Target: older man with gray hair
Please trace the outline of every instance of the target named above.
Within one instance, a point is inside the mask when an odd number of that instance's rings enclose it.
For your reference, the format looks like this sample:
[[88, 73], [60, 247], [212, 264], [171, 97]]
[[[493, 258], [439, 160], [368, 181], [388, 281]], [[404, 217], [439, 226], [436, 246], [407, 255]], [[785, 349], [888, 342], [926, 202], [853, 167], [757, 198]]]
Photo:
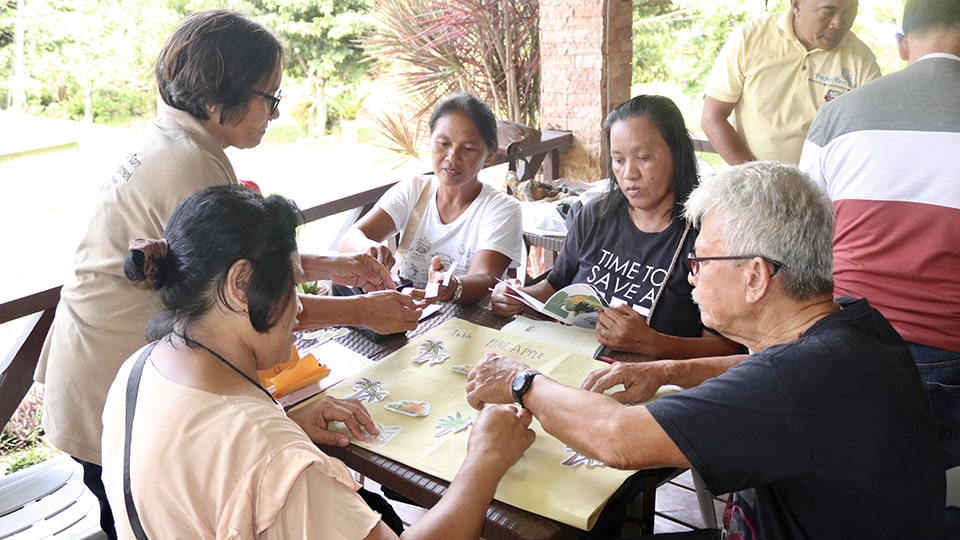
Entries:
[[[491, 354], [478, 362], [467, 381], [467, 399], [474, 407], [516, 401], [531, 411], [546, 431], [578, 451], [618, 468], [694, 467], [713, 493], [732, 493], [723, 524], [726, 533], [750, 538], [937, 538], [943, 522], [945, 487], [932, 424], [916, 368], [903, 341], [882, 316], [863, 299], [834, 299], [831, 273], [833, 212], [830, 202], [796, 167], [775, 162], [755, 162], [731, 168], [703, 181], [686, 202], [686, 218], [701, 229], [689, 261], [691, 282], [705, 325], [750, 348], [750, 356], [617, 364], [590, 374], [580, 390], [568, 387], [530, 369], [518, 360]], [[687, 389], [640, 406], [626, 407], [622, 404], [647, 401], [662, 384], [675, 384]], [[602, 392], [621, 384], [625, 389], [608, 396]]]

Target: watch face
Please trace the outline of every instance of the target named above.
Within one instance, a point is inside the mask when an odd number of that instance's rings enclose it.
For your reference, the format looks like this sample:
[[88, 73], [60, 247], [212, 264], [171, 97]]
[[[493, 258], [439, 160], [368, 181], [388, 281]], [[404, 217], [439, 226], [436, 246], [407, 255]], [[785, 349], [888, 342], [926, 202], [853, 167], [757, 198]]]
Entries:
[[522, 398], [529, 388], [534, 377], [540, 373], [536, 370], [528, 369], [519, 374], [513, 379], [511, 387], [513, 400], [523, 406]]
[[523, 392], [526, 381], [526, 377], [524, 377], [524, 372], [522, 372], [513, 378], [512, 385], [512, 391], [515, 395], [519, 394]]

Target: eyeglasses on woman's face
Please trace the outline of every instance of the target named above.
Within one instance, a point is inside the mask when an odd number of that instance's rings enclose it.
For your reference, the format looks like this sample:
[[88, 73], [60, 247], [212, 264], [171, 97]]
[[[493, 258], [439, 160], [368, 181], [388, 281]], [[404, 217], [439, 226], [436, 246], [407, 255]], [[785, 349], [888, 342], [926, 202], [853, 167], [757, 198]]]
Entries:
[[278, 89], [275, 95], [271, 95], [254, 89], [252, 89], [251, 92], [261, 97], [268, 102], [269, 106], [269, 116], [273, 116], [278, 109], [280, 102], [282, 98], [282, 90]]
[[761, 258], [773, 267], [770, 277], [774, 276], [779, 272], [781, 268], [787, 269], [785, 264], [762, 255], [719, 256], [705, 257], [697, 257], [695, 252], [690, 252], [687, 258], [689, 265], [691, 277], [699, 274], [702, 262], [726, 260], [748, 260], [756, 258]]

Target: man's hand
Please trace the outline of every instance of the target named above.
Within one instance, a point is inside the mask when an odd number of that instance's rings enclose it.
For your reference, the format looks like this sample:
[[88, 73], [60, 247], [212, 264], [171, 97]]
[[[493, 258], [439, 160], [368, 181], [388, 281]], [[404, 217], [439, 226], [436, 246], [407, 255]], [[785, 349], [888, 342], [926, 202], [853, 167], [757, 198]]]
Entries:
[[597, 370], [589, 374], [581, 386], [581, 389], [601, 393], [619, 384], [623, 384], [625, 389], [610, 396], [622, 403], [641, 403], [650, 399], [663, 384], [668, 384], [663, 362], [651, 362], [629, 363], [616, 362], [610, 367]]
[[491, 306], [494, 313], [499, 316], [503, 317], [507, 317], [520, 314], [524, 311], [525, 305], [514, 297], [515, 293], [511, 291], [507, 284], [520, 290], [521, 286], [519, 279], [509, 279], [505, 282], [501, 282], [496, 285], [491, 296]]
[[315, 275], [323, 276], [341, 285], [360, 287], [365, 292], [395, 289], [395, 285], [388, 269], [374, 256], [369, 253], [354, 253], [350, 254], [332, 254], [301, 259], [304, 263], [305, 280], [313, 279]]
[[350, 442], [349, 437], [342, 433], [330, 430], [326, 427], [332, 421], [343, 422], [352, 435], [359, 440], [364, 440], [363, 432], [361, 426], [370, 434], [375, 435], [379, 433], [369, 413], [359, 401], [354, 399], [344, 400], [331, 397], [324, 397], [292, 411], [287, 416], [293, 420], [302, 428], [313, 442], [330, 446], [346, 447]]
[[628, 306], [621, 305], [616, 307], [602, 308], [598, 310], [598, 321], [596, 326], [598, 341], [603, 345], [613, 350], [638, 353], [654, 357], [658, 357], [660, 334], [648, 326], [644, 317]]
[[527, 365], [512, 358], [489, 352], [470, 370], [466, 387], [468, 403], [477, 410], [482, 410], [487, 403], [513, 403], [512, 391], [511, 386], [514, 378], [521, 372], [528, 369]]
[[535, 440], [535, 432], [529, 428], [532, 418], [531, 412], [508, 405], [491, 405], [484, 408], [480, 413], [476, 423], [471, 430], [467, 445], [468, 453], [488, 459], [494, 459], [498, 463], [497, 468], [504, 472], [516, 462]]

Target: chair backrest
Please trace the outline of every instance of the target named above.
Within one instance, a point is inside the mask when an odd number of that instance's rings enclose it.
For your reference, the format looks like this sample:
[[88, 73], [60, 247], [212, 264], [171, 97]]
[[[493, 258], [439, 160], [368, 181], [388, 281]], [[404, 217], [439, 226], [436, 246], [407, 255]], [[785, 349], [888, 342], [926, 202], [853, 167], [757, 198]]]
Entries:
[[68, 456], [63, 455], [0, 478], [0, 538], [106, 539], [106, 535], [101, 531], [99, 523], [99, 503], [94, 495], [85, 488], [82, 479], [83, 474], [81, 465]]
[[497, 120], [498, 149], [498, 153], [506, 156], [510, 163], [510, 170], [516, 171], [515, 161], [519, 155], [524, 155], [524, 146], [534, 143], [540, 142], [541, 136], [540, 130], [530, 126], [516, 122], [505, 120]]

